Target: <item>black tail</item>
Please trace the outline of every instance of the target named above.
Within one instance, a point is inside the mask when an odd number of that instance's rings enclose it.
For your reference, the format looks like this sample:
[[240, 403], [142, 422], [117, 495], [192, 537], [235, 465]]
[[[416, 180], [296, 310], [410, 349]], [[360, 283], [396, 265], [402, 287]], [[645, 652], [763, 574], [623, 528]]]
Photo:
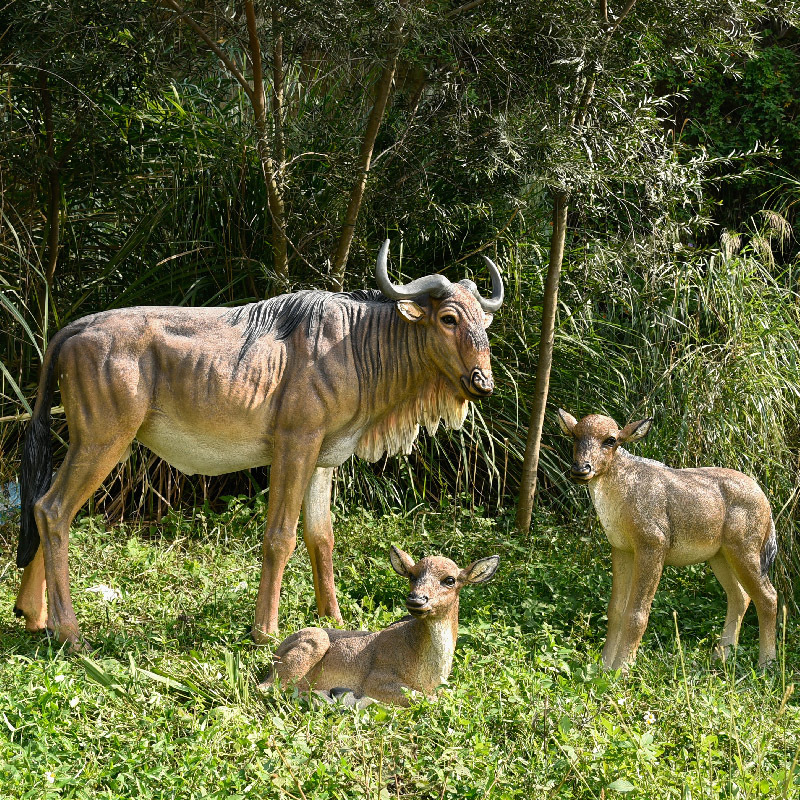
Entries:
[[775, 560], [777, 553], [777, 543], [775, 526], [773, 520], [771, 520], [771, 530], [769, 535], [761, 550], [760, 559], [761, 572], [762, 576], [766, 576]]
[[36, 403], [24, 444], [20, 473], [21, 507], [20, 530], [16, 561], [18, 567], [25, 567], [32, 561], [39, 547], [40, 538], [34, 517], [34, 504], [50, 487], [52, 476], [52, 455], [50, 431], [51, 409], [54, 387], [53, 375], [62, 345], [76, 330], [69, 331], [65, 329], [54, 338], [45, 355]]

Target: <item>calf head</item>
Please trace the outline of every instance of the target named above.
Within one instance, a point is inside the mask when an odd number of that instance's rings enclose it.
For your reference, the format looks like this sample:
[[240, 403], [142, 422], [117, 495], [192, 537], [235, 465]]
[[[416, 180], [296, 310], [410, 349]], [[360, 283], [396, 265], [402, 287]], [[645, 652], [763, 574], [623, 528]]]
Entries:
[[492, 279], [492, 296], [488, 299], [481, 296], [473, 282], [466, 279], [454, 284], [442, 275], [430, 275], [401, 286], [392, 284], [388, 279], [387, 264], [389, 240], [386, 240], [380, 250], [376, 268], [376, 280], [381, 293], [396, 301], [397, 312], [409, 323], [426, 326], [428, 356], [436, 368], [450, 384], [457, 396], [473, 400], [489, 396], [494, 387], [490, 361], [490, 346], [485, 330], [491, 323], [493, 314], [502, 304], [504, 293], [502, 279], [495, 263], [485, 257]]
[[616, 422], [611, 418], [603, 415], [591, 414], [578, 421], [573, 416], [562, 409], [558, 409], [558, 421], [563, 432], [573, 438], [573, 459], [570, 471], [570, 477], [577, 482], [585, 483], [604, 474], [610, 466], [619, 445], [638, 441], [644, 438], [650, 430], [653, 419], [649, 418], [629, 423], [620, 430]]
[[393, 545], [390, 550], [390, 561], [397, 574], [408, 579], [410, 584], [410, 590], [406, 600], [406, 605], [410, 614], [415, 617], [447, 617], [457, 609], [459, 593], [464, 586], [471, 584], [479, 584], [489, 581], [494, 575], [499, 563], [499, 556], [480, 559], [463, 569], [450, 559], [442, 557], [426, 557], [415, 563], [412, 557]]

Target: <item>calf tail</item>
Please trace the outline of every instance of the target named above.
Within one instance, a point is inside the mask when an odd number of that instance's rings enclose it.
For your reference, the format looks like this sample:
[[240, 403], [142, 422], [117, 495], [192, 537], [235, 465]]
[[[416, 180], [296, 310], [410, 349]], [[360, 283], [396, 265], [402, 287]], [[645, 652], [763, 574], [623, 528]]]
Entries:
[[21, 505], [20, 532], [16, 561], [18, 567], [25, 567], [32, 561], [39, 547], [40, 539], [34, 516], [34, 504], [49, 489], [52, 478], [52, 454], [50, 430], [52, 401], [55, 387], [54, 372], [62, 345], [66, 339], [78, 331], [71, 327], [56, 335], [45, 353], [36, 402], [29, 427], [25, 439], [20, 470], [20, 485]]
[[777, 553], [777, 541], [774, 520], [770, 519], [770, 533], [762, 548], [760, 555], [760, 559], [761, 573], [762, 577], [766, 577], [771, 567], [775, 560]]

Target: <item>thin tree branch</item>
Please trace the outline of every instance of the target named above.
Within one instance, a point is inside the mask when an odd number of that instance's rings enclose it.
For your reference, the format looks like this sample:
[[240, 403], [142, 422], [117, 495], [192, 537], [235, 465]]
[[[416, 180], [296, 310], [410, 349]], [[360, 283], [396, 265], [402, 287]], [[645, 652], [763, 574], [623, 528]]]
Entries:
[[[60, 211], [61, 189], [59, 168], [55, 153], [54, 127], [51, 96], [46, 74], [42, 71], [38, 71], [38, 79], [45, 132], [45, 141], [47, 157], [47, 171], [48, 193], [46, 250], [44, 261], [45, 265], [45, 277], [48, 289], [52, 290], [53, 281], [58, 258], [60, 231]], [[47, 308], [43, 306], [43, 315]]]
[[252, 103], [254, 99], [254, 93], [252, 88], [233, 61], [218, 45], [199, 24], [195, 22], [183, 8], [174, 0], [160, 0], [161, 5], [167, 6], [178, 13], [180, 19], [187, 23], [210, 49], [214, 52], [230, 73], [237, 81], [245, 92]]
[[404, 10], [408, 0], [402, 0], [400, 11], [389, 25], [388, 33], [389, 55], [376, 87], [376, 97], [367, 124], [358, 159], [359, 165], [356, 180], [352, 188], [345, 216], [332, 265], [332, 276], [335, 289], [341, 290], [344, 280], [344, 272], [353, 238], [356, 223], [363, 198], [370, 169], [375, 142], [383, 117], [394, 78], [399, 54], [403, 42]]
[[280, 12], [274, 4], [272, 9], [273, 55], [273, 72], [272, 105], [274, 135], [273, 139], [277, 176], [281, 179], [285, 165], [285, 150], [283, 126], [283, 103], [284, 91], [283, 86], [284, 82], [283, 65], [283, 39]]
[[444, 17], [448, 19], [458, 16], [482, 4], [486, 0], [470, 0], [470, 2], [448, 12]]

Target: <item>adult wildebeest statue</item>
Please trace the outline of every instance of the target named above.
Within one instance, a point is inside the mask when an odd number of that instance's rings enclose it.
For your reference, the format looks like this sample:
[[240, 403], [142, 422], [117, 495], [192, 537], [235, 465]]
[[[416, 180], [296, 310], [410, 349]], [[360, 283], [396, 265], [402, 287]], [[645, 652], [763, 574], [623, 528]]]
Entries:
[[[373, 462], [385, 454], [409, 453], [422, 423], [433, 433], [441, 420], [455, 428], [464, 422], [469, 400], [488, 396], [494, 390], [486, 328], [504, 299], [501, 275], [489, 258], [493, 296], [484, 300], [470, 280], [452, 284], [442, 275], [431, 275], [402, 286], [392, 285], [387, 274], [388, 239], [379, 252], [375, 275], [380, 290], [339, 293], [303, 291], [236, 308], [130, 308], [99, 313], [69, 324], [52, 339], [45, 356], [35, 409], [24, 449], [21, 475], [23, 512], [17, 563], [25, 568], [15, 608], [30, 630], [53, 629], [60, 640], [77, 645], [80, 633], [70, 597], [67, 548], [70, 522], [136, 438], [183, 473], [214, 475], [271, 463], [270, 495], [253, 637], [259, 643], [277, 631], [279, 595], [284, 568], [295, 546], [299, 511], [304, 508], [304, 536], [310, 556], [319, 614], [341, 621], [333, 580], [330, 496], [333, 469], [355, 453]], [[71, 437], [68, 453], [51, 486], [50, 406], [57, 377]]]

